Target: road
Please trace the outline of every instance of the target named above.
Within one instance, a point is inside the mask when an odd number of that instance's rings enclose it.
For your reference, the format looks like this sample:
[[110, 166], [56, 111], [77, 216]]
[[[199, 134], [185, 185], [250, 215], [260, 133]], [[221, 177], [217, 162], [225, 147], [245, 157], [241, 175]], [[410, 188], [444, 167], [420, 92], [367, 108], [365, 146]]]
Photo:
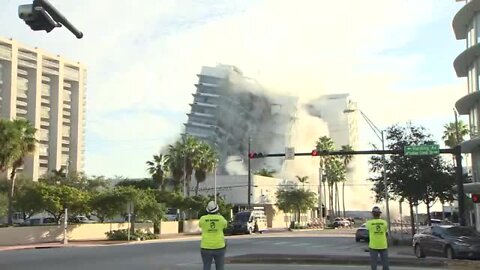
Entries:
[[[201, 259], [199, 255], [199, 241], [197, 237], [193, 239], [171, 240], [160, 242], [100, 247], [83, 247], [6, 251], [0, 252], [0, 269], [17, 270], [59, 270], [70, 269], [107, 270], [111, 269], [120, 270], [133, 269], [140, 270], [201, 269]], [[308, 254], [363, 254], [367, 256], [364, 250], [365, 243], [355, 243], [352, 233], [341, 233], [330, 234], [318, 232], [310, 232], [306, 233], [282, 233], [248, 236], [238, 236], [228, 237], [228, 245], [227, 256], [255, 253]], [[227, 269], [273, 269], [285, 270], [294, 269], [368, 269], [368, 267], [358, 267], [315, 266], [310, 267], [306, 266], [246, 265], [228, 265]], [[415, 268], [391, 268], [404, 270]]]

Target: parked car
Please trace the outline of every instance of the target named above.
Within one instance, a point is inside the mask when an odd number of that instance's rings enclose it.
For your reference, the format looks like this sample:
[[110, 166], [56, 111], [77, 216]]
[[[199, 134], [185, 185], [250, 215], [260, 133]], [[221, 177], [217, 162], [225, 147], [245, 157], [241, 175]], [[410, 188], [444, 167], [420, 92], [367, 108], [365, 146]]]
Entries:
[[52, 217], [33, 217], [28, 219], [22, 224], [27, 226], [44, 225], [52, 225], [57, 224], [54, 218]]
[[332, 224], [334, 228], [343, 227], [350, 227], [351, 225], [350, 221], [349, 221], [346, 219], [337, 217], [336, 219], [335, 217], [333, 224]]
[[356, 231], [355, 238], [356, 242], [361, 242], [359, 241], [363, 240], [367, 242], [369, 241], [369, 232], [366, 226], [366, 223], [363, 223]]
[[436, 225], [425, 228], [413, 236], [413, 246], [415, 254], [418, 258], [423, 258], [427, 256], [439, 256], [446, 257], [450, 259], [461, 258], [480, 258], [480, 233], [469, 227], [465, 227], [449, 225]]
[[75, 217], [70, 217], [69, 219], [69, 223], [96, 223], [96, 221], [92, 220], [91, 220], [85, 216], [73, 216]]

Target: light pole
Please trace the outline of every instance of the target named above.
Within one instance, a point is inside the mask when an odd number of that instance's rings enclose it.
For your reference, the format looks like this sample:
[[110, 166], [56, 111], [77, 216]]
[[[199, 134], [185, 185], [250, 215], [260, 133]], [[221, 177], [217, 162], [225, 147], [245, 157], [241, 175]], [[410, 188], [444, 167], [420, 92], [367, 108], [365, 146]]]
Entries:
[[[388, 185], [386, 173], [386, 162], [385, 153], [382, 153], [383, 178], [384, 190], [385, 201], [388, 228], [388, 235], [389, 239], [391, 237], [390, 214], [389, 206]], [[377, 137], [381, 140], [382, 144], [382, 151], [385, 151], [385, 144], [384, 131], [379, 129], [360, 109], [347, 109], [342, 112], [347, 113], [353, 113], [351, 112], [359, 111], [362, 116], [366, 121]]]
[[[217, 171], [218, 167], [216, 163], [215, 165], [214, 170], [214, 200], [216, 204], [217, 202]], [[230, 160], [221, 164], [221, 166], [224, 166], [229, 163], [234, 162], [243, 162], [243, 159], [241, 158], [236, 159]]]

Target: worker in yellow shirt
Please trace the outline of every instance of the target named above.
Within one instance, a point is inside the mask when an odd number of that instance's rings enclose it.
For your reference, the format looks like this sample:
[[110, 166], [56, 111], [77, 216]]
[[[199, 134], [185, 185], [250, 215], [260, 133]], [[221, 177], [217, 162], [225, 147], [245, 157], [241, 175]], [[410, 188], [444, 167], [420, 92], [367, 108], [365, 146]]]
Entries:
[[227, 228], [227, 222], [225, 218], [219, 214], [219, 207], [214, 201], [210, 201], [206, 208], [208, 214], [201, 217], [199, 221], [199, 225], [202, 232], [201, 247], [201, 253], [203, 264], [203, 270], [210, 270], [211, 268], [212, 260], [215, 260], [216, 270], [224, 270], [224, 261], [226, 246], [224, 235], [224, 229]]
[[383, 270], [389, 270], [388, 253], [388, 243], [387, 239], [388, 229], [388, 225], [386, 221], [380, 218], [381, 212], [379, 207], [375, 206], [372, 210], [373, 219], [368, 220], [366, 224], [369, 234], [369, 246], [371, 261], [371, 270], [377, 270], [377, 265], [378, 255], [380, 255], [383, 267]]

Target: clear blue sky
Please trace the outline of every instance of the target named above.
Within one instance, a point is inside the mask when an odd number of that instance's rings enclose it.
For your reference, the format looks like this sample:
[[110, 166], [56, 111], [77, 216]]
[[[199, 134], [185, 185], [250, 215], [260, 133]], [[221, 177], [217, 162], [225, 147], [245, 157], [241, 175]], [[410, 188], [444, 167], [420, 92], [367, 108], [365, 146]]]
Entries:
[[[85, 0], [79, 1], [51, 0], [85, 35], [84, 39], [78, 40], [64, 28], [56, 29], [49, 34], [31, 31], [17, 16], [17, 5], [32, 1], [3, 0], [0, 12], [0, 35], [13, 38], [25, 44], [38, 47], [84, 63], [88, 69], [86, 155], [86, 173], [95, 175], [139, 177], [146, 176], [145, 161], [177, 137], [182, 127], [196, 80], [196, 76], [202, 65], [221, 63], [238, 65], [248, 76], [256, 78], [270, 90], [280, 93], [298, 94], [304, 100], [323, 94], [348, 92], [358, 101], [361, 109], [381, 127], [408, 120], [426, 126], [439, 140], [444, 123], [454, 120], [452, 109], [456, 100], [467, 92], [465, 80], [456, 78], [452, 65], [453, 60], [464, 48], [465, 42], [455, 40], [451, 26], [452, 17], [463, 4], [452, 1], [421, 0], [309, 1], [229, 1], [146, 0], [142, 1], [122, 0]], [[362, 133], [370, 132], [363, 126]]]

